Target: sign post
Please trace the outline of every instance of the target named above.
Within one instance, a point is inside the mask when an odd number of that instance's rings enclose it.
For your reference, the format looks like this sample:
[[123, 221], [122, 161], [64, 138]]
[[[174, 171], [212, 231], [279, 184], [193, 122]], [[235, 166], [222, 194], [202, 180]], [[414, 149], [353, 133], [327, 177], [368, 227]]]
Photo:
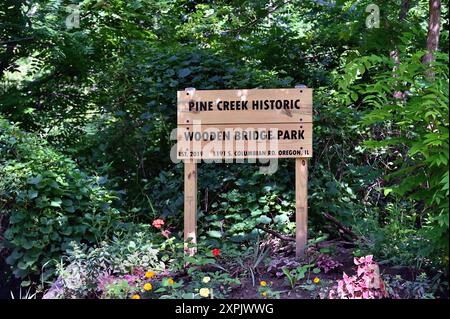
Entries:
[[197, 241], [196, 234], [196, 221], [197, 199], [197, 164], [195, 160], [185, 160], [184, 163], [184, 231], [185, 251], [187, 250], [191, 256], [196, 252], [195, 247], [188, 247], [186, 243], [191, 243], [191, 245], [195, 245]]
[[295, 189], [296, 211], [296, 257], [303, 257], [307, 242], [307, 228], [308, 214], [307, 192], [308, 170], [308, 159], [304, 158], [295, 158]]
[[185, 250], [191, 255], [195, 254], [196, 236], [197, 182], [197, 160], [205, 160], [214, 161], [262, 158], [266, 159], [295, 158], [296, 238], [296, 257], [303, 256], [307, 242], [307, 198], [308, 160], [312, 155], [312, 89], [297, 87], [293, 89], [212, 90], [196, 90], [191, 88], [178, 92], [177, 101], [177, 158], [184, 161], [184, 230]]

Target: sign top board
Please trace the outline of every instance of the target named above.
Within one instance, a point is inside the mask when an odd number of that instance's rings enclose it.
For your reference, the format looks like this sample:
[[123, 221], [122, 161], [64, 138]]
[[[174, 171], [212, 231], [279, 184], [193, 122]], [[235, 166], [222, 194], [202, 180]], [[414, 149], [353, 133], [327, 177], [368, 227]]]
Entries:
[[202, 124], [224, 124], [275, 123], [297, 123], [301, 122], [308, 123], [312, 123], [312, 89], [304, 88], [300, 89], [251, 89], [229, 90], [202, 90], [178, 91], [178, 125], [187, 125], [191, 124], [196, 120], [200, 120]]
[[260, 89], [218, 90], [192, 90], [178, 91], [178, 106], [177, 157], [181, 159], [204, 159], [245, 158], [312, 157], [312, 89], [303, 88], [293, 89]]

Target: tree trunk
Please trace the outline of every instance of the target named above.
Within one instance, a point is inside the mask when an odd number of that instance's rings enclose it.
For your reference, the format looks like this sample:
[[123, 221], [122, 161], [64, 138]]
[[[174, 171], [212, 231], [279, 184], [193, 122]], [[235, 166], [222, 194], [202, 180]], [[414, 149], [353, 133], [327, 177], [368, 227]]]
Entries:
[[439, 45], [440, 27], [441, 5], [441, 0], [429, 0], [429, 19], [427, 39], [427, 51], [428, 51], [425, 55], [423, 59], [423, 64], [429, 64], [434, 60], [434, 56], [433, 52], [437, 50]]

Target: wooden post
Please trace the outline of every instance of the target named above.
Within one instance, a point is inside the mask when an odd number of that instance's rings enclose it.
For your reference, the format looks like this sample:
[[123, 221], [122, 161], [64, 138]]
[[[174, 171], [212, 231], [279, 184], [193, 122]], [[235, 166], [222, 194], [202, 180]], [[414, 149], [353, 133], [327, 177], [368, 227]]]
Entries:
[[308, 210], [307, 196], [308, 174], [308, 159], [304, 158], [295, 158], [295, 187], [296, 209], [296, 257], [304, 257], [307, 241], [307, 232]]
[[184, 163], [184, 232], [185, 252], [190, 255], [194, 255], [197, 249], [194, 247], [189, 248], [187, 243], [195, 244], [197, 243], [196, 232], [196, 223], [197, 201], [197, 165], [196, 160], [185, 160]]

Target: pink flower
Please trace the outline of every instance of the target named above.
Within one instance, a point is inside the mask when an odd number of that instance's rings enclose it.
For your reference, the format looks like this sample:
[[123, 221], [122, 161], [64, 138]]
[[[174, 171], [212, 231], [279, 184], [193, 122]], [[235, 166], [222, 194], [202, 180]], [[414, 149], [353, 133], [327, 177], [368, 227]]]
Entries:
[[171, 233], [169, 230], [165, 230], [161, 231], [162, 236], [166, 238], [167, 239], [170, 237]]
[[161, 228], [165, 223], [163, 219], [156, 219], [152, 222], [152, 226], [156, 228], [157, 229], [161, 229]]

